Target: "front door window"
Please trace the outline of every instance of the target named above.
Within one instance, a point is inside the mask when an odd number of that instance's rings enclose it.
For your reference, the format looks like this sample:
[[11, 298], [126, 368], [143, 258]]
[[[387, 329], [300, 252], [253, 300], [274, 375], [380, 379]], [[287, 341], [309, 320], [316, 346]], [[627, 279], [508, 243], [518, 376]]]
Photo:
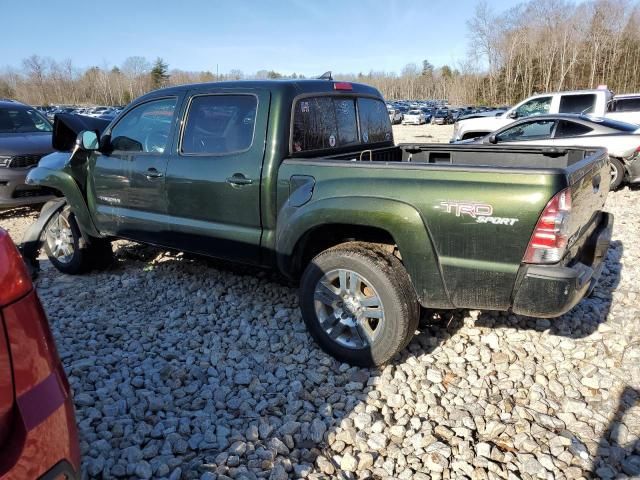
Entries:
[[159, 153], [163, 153], [168, 146], [170, 129], [176, 102], [176, 98], [168, 98], [144, 103], [128, 112], [116, 125], [111, 132], [111, 146], [114, 152]]
[[525, 117], [535, 115], [539, 115], [548, 113], [550, 109], [552, 98], [551, 96], [547, 97], [539, 97], [531, 100], [519, 106], [516, 111], [518, 117]]
[[549, 139], [553, 131], [555, 120], [540, 120], [521, 123], [517, 125], [504, 130], [496, 136], [498, 142], [537, 140]]

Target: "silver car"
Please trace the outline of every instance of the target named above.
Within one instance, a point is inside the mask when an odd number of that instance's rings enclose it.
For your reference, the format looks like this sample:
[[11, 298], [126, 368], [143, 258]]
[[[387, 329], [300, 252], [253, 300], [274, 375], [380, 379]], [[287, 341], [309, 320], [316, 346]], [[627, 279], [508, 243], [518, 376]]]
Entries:
[[53, 151], [52, 142], [52, 125], [43, 115], [34, 108], [18, 102], [4, 100], [0, 102], [0, 210], [19, 206], [42, 203], [52, 198], [51, 192], [40, 187], [25, 185], [25, 179], [28, 171], [37, 164], [41, 157]]
[[550, 114], [532, 116], [521, 119], [485, 136], [457, 143], [509, 144], [590, 147], [603, 147], [607, 149], [611, 166], [611, 189], [616, 189], [624, 183], [640, 183], [640, 125], [632, 124], [610, 119], [576, 114]]

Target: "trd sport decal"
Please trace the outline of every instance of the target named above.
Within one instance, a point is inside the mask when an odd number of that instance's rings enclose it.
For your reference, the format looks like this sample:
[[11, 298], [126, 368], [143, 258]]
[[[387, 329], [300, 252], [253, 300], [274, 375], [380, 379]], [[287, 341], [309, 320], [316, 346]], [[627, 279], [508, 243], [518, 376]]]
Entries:
[[478, 223], [490, 223], [496, 225], [504, 225], [513, 226], [518, 220], [517, 218], [493, 217], [493, 206], [488, 204], [468, 202], [448, 201], [442, 201], [439, 208], [443, 209], [447, 213], [453, 214], [457, 217], [467, 216], [472, 218]]

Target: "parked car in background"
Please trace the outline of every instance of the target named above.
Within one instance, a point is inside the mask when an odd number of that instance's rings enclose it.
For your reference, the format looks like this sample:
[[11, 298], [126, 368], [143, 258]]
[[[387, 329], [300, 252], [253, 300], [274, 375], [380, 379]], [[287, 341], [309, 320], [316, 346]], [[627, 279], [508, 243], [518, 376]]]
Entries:
[[401, 111], [397, 109], [393, 108], [388, 108], [389, 117], [392, 125], [401, 123], [403, 119], [403, 115]]
[[[75, 145], [72, 164], [68, 151], [48, 155], [29, 175], [28, 181], [58, 189], [64, 197], [51, 202], [25, 236], [22, 253], [35, 264], [33, 245], [43, 233], [56, 241], [44, 243], [50, 262], [63, 273], [77, 274], [99, 266], [112, 253], [110, 239], [121, 238], [277, 269], [299, 284], [299, 303], [306, 326], [321, 347], [341, 361], [359, 365], [384, 364], [411, 341], [417, 327], [421, 307], [507, 310], [530, 316], [556, 317], [572, 308], [597, 283], [610, 240], [613, 217], [602, 211], [609, 188], [609, 168], [605, 149], [567, 148], [561, 155], [546, 147], [422, 144], [395, 145], [386, 106], [378, 90], [363, 84], [322, 80], [224, 82], [173, 87], [152, 92], [132, 102], [99, 136], [95, 129], [72, 131], [59, 143]], [[71, 235], [58, 236], [62, 225]]]
[[80, 458], [78, 438], [74, 409], [69, 384], [59, 358], [46, 316], [21, 257], [7, 232], [0, 228], [0, 480], [23, 479], [71, 480], [80, 477]]
[[93, 107], [87, 114], [88, 116], [97, 117], [101, 115], [109, 113], [112, 109], [112, 108], [104, 106]]
[[50, 122], [53, 122], [54, 118], [56, 114], [65, 113], [76, 113], [76, 108], [74, 107], [60, 107], [49, 111], [46, 115]]
[[[611, 109], [618, 97], [614, 97], [611, 91], [604, 89], [547, 93], [534, 95], [524, 100], [502, 114], [476, 118], [464, 118], [455, 123], [452, 141], [457, 141], [486, 135], [513, 122], [518, 119], [529, 116], [564, 113], [575, 114], [587, 114], [599, 117], [611, 117], [615, 119], [622, 119], [619, 112], [612, 112]], [[633, 123], [640, 123], [640, 111], [626, 111], [625, 121]], [[632, 108], [633, 103], [627, 107]]]
[[435, 112], [432, 121], [432, 123], [440, 125], [445, 125], [453, 123], [453, 117], [448, 109], [440, 109]]
[[33, 204], [42, 203], [52, 198], [49, 189], [25, 185], [25, 179], [28, 171], [37, 164], [41, 157], [53, 151], [52, 142], [52, 126], [46, 118], [36, 109], [24, 104], [13, 101], [0, 101], [0, 209]]
[[423, 112], [425, 119], [425, 123], [429, 123], [431, 122], [434, 110], [432, 108], [428, 107], [423, 107], [419, 109]]
[[634, 183], [640, 183], [640, 126], [610, 119], [578, 115], [561, 114], [530, 117], [517, 121], [488, 135], [475, 140], [470, 143], [497, 144], [528, 144], [562, 146], [603, 147], [607, 149], [611, 166], [611, 189], [617, 188], [625, 182]]
[[414, 125], [420, 125], [426, 123], [425, 116], [421, 110], [413, 109], [415, 110], [409, 110], [404, 116], [402, 122], [403, 125], [413, 124]]
[[464, 110], [460, 109], [452, 109], [451, 111], [452, 121], [455, 122], [462, 116], [464, 115]]
[[609, 112], [607, 113], [607, 117], [613, 119], [631, 123], [640, 124], [640, 94], [621, 94], [614, 96], [609, 107]]

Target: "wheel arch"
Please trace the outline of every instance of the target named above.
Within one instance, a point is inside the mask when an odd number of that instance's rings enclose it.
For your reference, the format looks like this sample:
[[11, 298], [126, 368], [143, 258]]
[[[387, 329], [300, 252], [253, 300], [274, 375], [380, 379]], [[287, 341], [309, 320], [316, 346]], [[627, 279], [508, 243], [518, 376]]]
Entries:
[[280, 213], [276, 233], [276, 259], [280, 271], [290, 278], [297, 280], [309, 261], [318, 253], [339, 244], [351, 241], [365, 242], [386, 245], [390, 250], [395, 251], [405, 267], [420, 303], [435, 308], [453, 308], [444, 285], [435, 249], [428, 230], [419, 212], [410, 205], [396, 200], [371, 197], [334, 197], [316, 201], [298, 208], [285, 206]]
[[27, 184], [34, 185], [40, 185], [48, 187], [58, 191], [63, 195], [75, 216], [79, 227], [83, 234], [98, 238], [101, 237], [93, 222], [84, 196], [78, 185], [71, 175], [63, 171], [49, 169], [41, 167], [37, 167], [29, 172], [27, 179]]

